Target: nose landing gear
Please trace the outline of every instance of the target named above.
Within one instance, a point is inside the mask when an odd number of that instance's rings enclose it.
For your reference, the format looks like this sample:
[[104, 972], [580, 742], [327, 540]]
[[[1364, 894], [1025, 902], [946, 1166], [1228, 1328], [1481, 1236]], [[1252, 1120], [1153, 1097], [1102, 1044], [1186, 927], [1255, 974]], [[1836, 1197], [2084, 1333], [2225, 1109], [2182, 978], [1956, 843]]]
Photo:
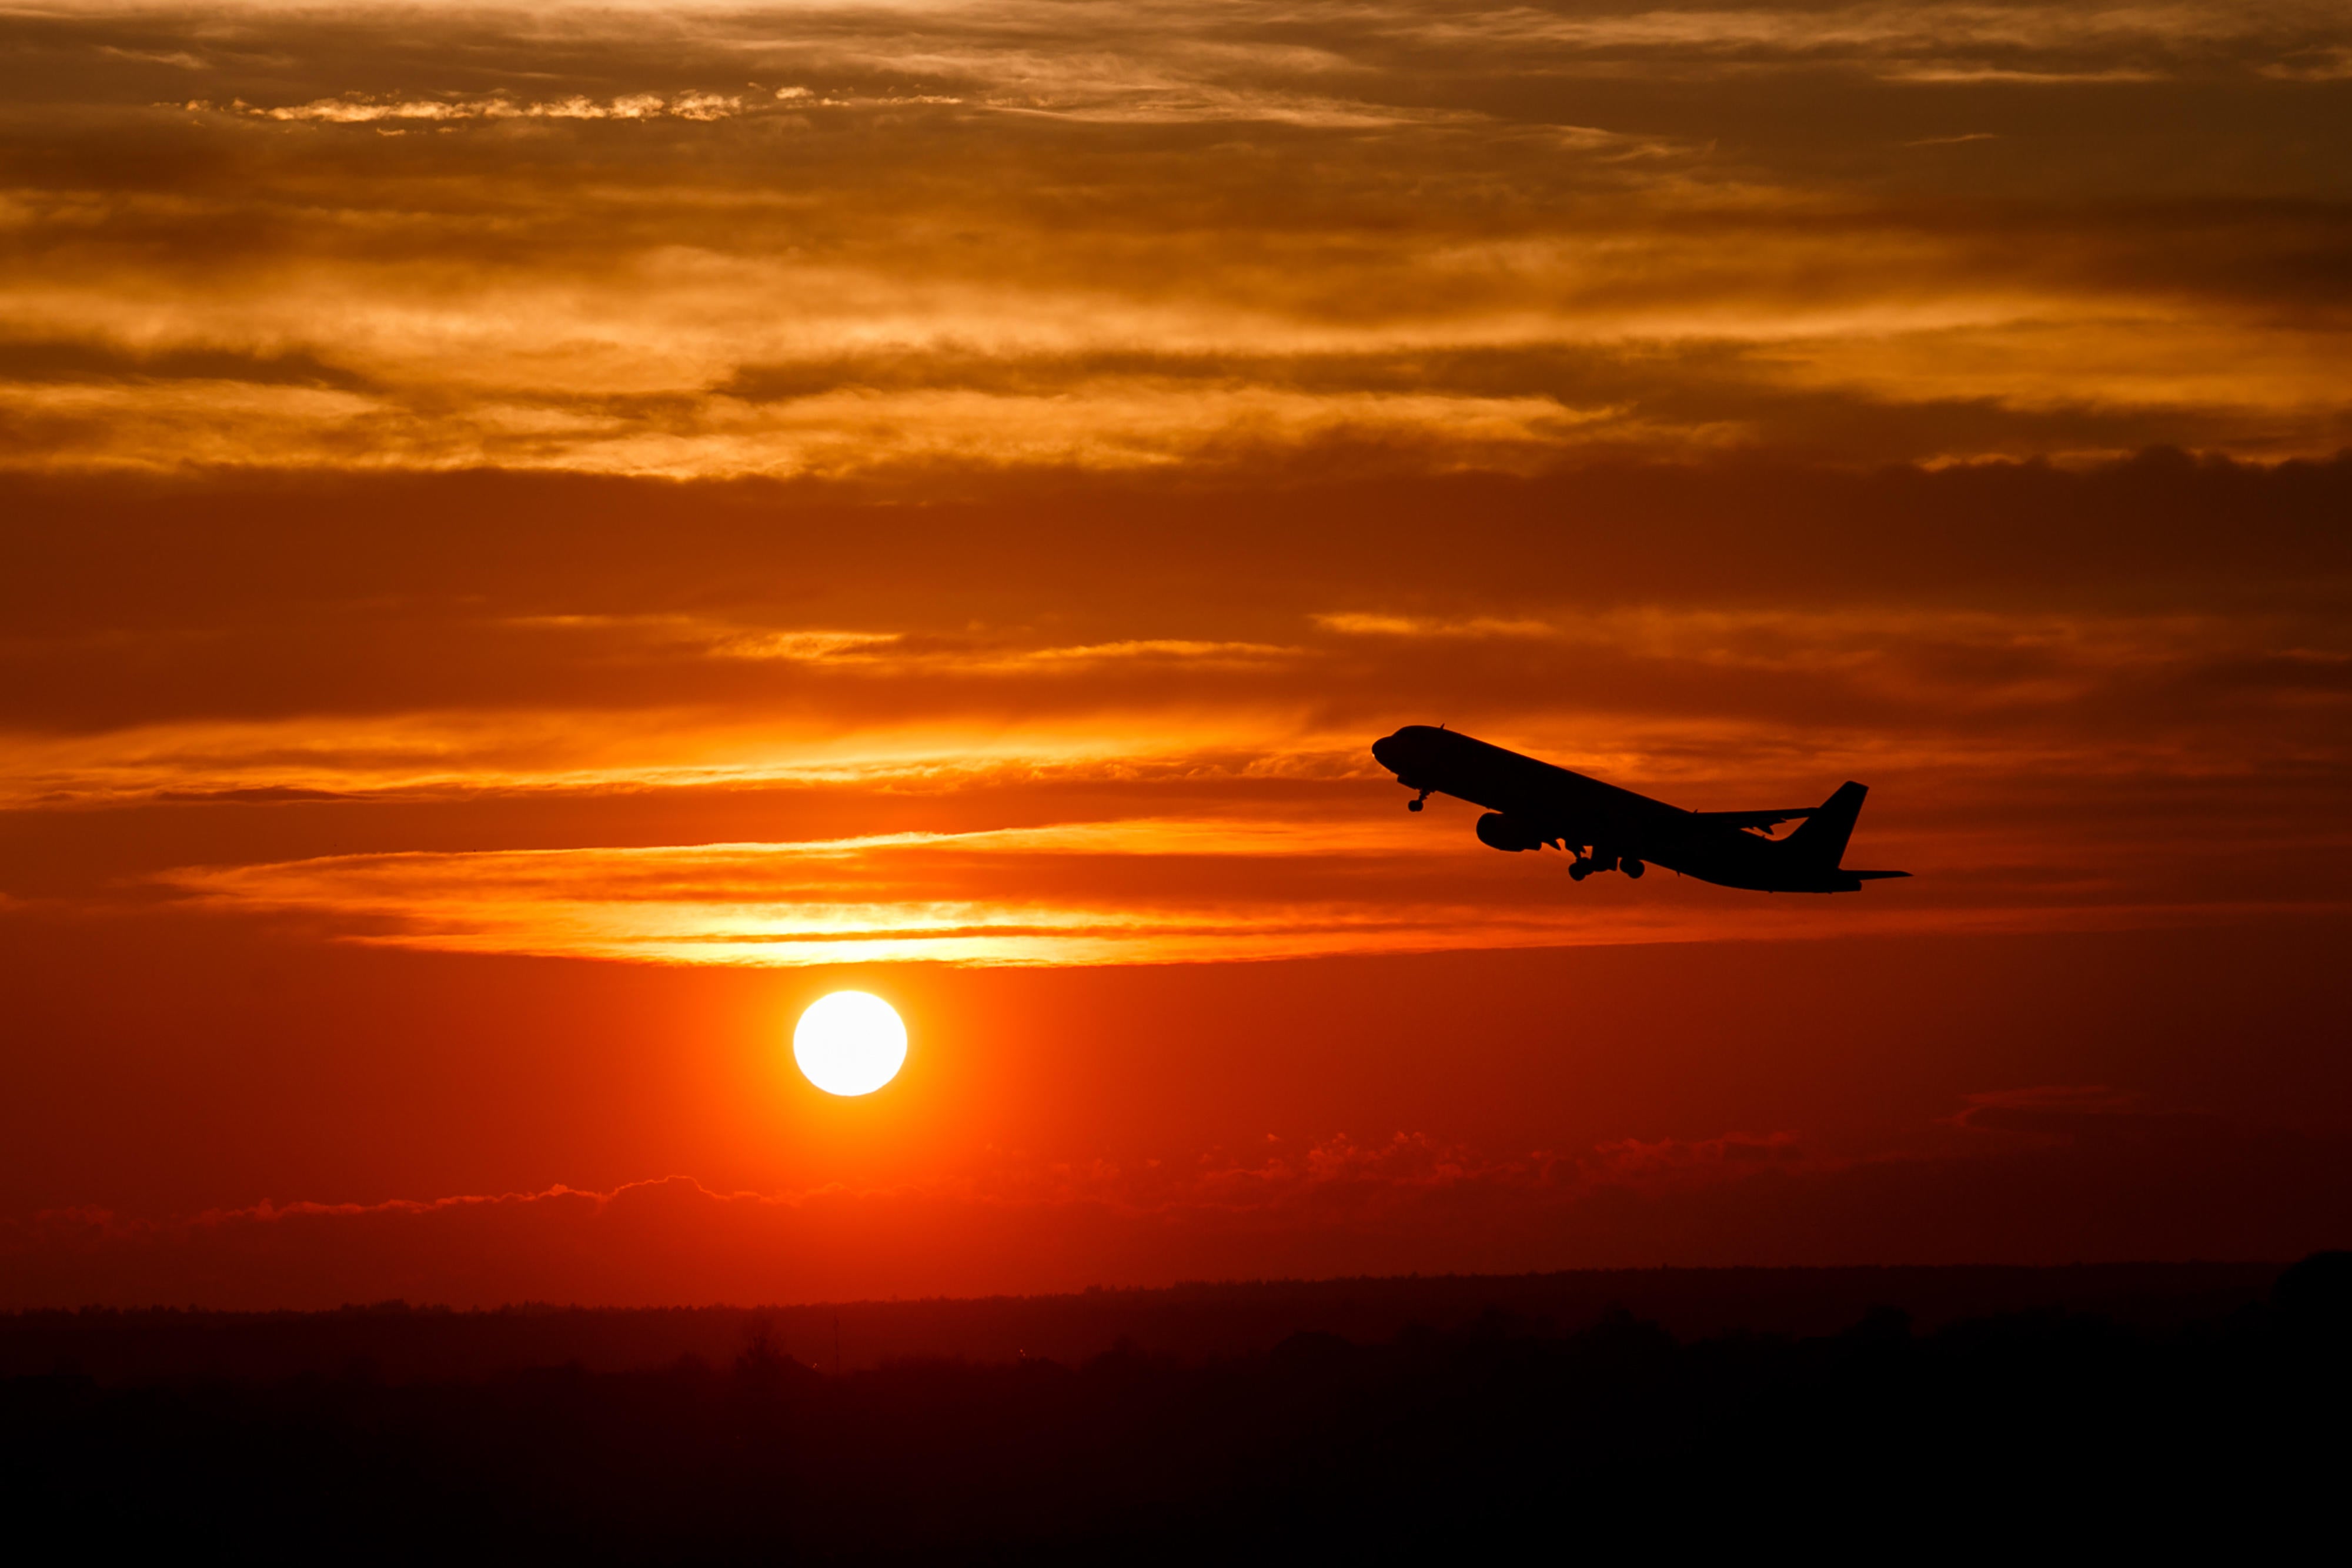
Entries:
[[1407, 803], [1407, 810], [1414, 812], [1423, 811], [1425, 800], [1432, 791], [1428, 789], [1422, 789], [1417, 796]]

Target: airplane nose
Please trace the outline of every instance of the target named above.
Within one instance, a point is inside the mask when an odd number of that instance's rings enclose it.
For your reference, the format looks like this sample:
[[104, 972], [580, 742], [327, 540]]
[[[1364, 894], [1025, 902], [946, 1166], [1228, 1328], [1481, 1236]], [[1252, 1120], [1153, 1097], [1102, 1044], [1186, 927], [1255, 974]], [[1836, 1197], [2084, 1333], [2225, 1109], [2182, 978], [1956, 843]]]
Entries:
[[1394, 758], [1398, 748], [1396, 737], [1392, 735], [1374, 741], [1371, 747], [1371, 751], [1377, 762], [1393, 771], [1400, 766]]

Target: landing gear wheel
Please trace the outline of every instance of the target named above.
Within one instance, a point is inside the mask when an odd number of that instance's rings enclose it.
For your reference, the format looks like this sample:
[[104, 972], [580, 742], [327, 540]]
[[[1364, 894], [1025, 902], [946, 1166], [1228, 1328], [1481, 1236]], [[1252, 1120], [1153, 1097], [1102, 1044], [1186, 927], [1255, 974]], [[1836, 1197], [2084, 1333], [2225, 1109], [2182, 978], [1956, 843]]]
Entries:
[[1628, 878], [1638, 879], [1643, 876], [1646, 868], [1643, 862], [1636, 859], [1628, 859], [1621, 860], [1620, 868]]
[[1424, 808], [1424, 803], [1423, 800], [1418, 798], [1407, 802], [1407, 810], [1414, 812], [1421, 812]]
[[1579, 883], [1586, 879], [1592, 870], [1591, 862], [1585, 860], [1579, 860], [1571, 863], [1570, 870], [1571, 879]]

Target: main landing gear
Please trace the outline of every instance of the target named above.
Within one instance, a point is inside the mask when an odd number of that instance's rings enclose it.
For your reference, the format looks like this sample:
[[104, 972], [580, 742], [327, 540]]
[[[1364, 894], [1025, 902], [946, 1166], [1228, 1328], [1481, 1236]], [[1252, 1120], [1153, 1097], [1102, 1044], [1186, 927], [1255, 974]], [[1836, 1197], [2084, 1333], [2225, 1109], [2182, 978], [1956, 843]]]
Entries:
[[1636, 858], [1608, 855], [1576, 858], [1570, 868], [1570, 878], [1580, 883], [1594, 873], [1614, 869], [1621, 871], [1631, 879], [1638, 879], [1643, 875], [1646, 869], [1645, 863]]

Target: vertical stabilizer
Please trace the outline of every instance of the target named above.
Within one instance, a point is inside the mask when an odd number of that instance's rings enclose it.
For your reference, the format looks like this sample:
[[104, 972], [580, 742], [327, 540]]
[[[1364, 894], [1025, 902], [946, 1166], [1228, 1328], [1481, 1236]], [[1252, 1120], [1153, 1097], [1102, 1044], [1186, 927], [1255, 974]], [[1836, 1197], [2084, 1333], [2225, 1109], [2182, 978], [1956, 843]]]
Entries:
[[1851, 780], [1843, 785], [1783, 842], [1791, 858], [1822, 869], [1834, 869], [1841, 861], [1867, 792], [1867, 786]]

